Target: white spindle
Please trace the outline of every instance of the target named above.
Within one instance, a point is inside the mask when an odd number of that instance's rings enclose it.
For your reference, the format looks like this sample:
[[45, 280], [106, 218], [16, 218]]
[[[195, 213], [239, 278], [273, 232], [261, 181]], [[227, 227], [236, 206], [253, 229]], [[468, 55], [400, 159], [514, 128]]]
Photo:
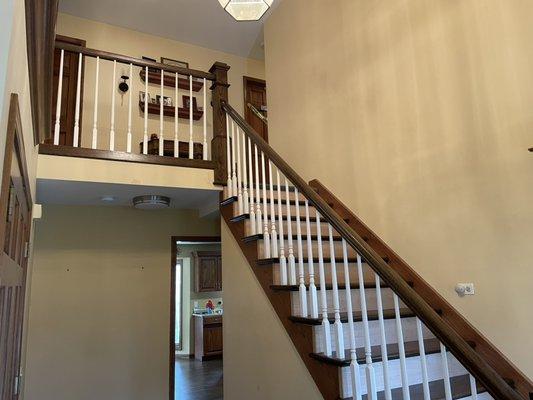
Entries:
[[244, 210], [243, 203], [242, 183], [242, 179], [241, 162], [242, 162], [240, 152], [240, 134], [238, 126], [236, 127], [232, 120], [232, 134], [235, 139], [236, 143], [236, 152], [237, 174], [237, 187], [238, 207], [238, 211], [239, 215], [242, 215]]
[[193, 144], [194, 146], [193, 139], [193, 97], [192, 93], [193, 93], [192, 89], [193, 85], [193, 78], [191, 74], [189, 77], [189, 159], [193, 159]]
[[255, 170], [255, 186], [256, 208], [256, 224], [257, 222], [256, 230], [256, 234], [261, 234], [262, 230], [262, 213], [261, 208], [260, 181], [260, 177], [258, 159], [258, 150], [257, 145], [254, 144], [254, 148]]
[[341, 320], [340, 315], [340, 309], [338, 287], [336, 265], [334, 243], [333, 239], [332, 226], [328, 223], [329, 244], [330, 252], [331, 279], [332, 281], [333, 306], [334, 312], [334, 328], [336, 340], [336, 348], [337, 358], [344, 358], [344, 340], [343, 329]]
[[275, 209], [275, 202], [273, 184], [272, 163], [269, 159], [269, 169], [270, 185], [269, 189], [270, 195], [270, 206], [271, 228], [271, 247], [272, 245], [271, 255], [274, 259], [279, 257], [278, 246], [278, 239], [276, 226]]
[[287, 241], [288, 251], [288, 261], [289, 285], [296, 285], [296, 270], [294, 252], [293, 246], [292, 223], [291, 216], [290, 197], [289, 184], [287, 179], [285, 178], [286, 205], [286, 209], [287, 215], [286, 214], [288, 235]]
[[[307, 302], [307, 292], [305, 284], [305, 273], [304, 266], [303, 249], [301, 227], [301, 221], [300, 214], [298, 189], [295, 186], [294, 191], [295, 204], [296, 224], [296, 237], [297, 241], [298, 261], [298, 277], [299, 289], [300, 311], [302, 317], [308, 317]], [[290, 207], [290, 197], [287, 205]]]
[[206, 90], [206, 78], [203, 78], [203, 160], [207, 160], [208, 158], [207, 145], [207, 114], [206, 103], [207, 105], [206, 98], [207, 97]]
[[265, 161], [264, 153], [265, 152], [261, 151], [261, 162], [262, 184], [263, 210], [263, 236], [264, 254], [264, 258], [271, 258], [271, 248], [269, 231], [268, 224], [268, 212], [267, 201], [266, 184]]
[[226, 143], [227, 171], [227, 183], [228, 197], [232, 197], [234, 195], [231, 174], [232, 176], [232, 160], [230, 148], [230, 138], [229, 119], [229, 115], [226, 114]]
[[96, 60], [95, 93], [94, 111], [93, 118], [92, 144], [92, 148], [95, 149], [97, 148], [97, 116], [98, 100], [99, 78], [99, 56], [97, 56]]
[[409, 400], [410, 398], [409, 387], [407, 371], [405, 351], [404, 342], [399, 305], [399, 301], [398, 297], [394, 292], [393, 296], [395, 315], [397, 338], [399, 353], [401, 376], [403, 400]]
[[342, 246], [344, 270], [345, 288], [345, 292], [348, 318], [348, 322], [350, 341], [350, 366], [352, 389], [353, 393], [352, 398], [355, 400], [361, 400], [361, 390], [359, 372], [359, 366], [357, 362], [355, 331], [353, 317], [353, 310], [351, 293], [349, 269], [349, 264], [347, 252], [347, 246], [345, 240], [342, 238]]
[[470, 373], [469, 376], [470, 385], [471, 393], [471, 400], [477, 400], [478, 398], [477, 387], [475, 379]]
[[116, 81], [116, 60], [113, 60], [113, 68], [112, 91], [111, 114], [111, 125], [109, 139], [109, 149], [114, 152], [115, 132], [115, 103]]
[[130, 62], [130, 69], [129, 73], [130, 81], [129, 95], [128, 106], [128, 118], [127, 139], [127, 152], [129, 153], [131, 152], [132, 140], [132, 104], [133, 82], [133, 66]]
[[61, 108], [62, 94], [63, 70], [64, 64], [64, 51], [62, 48], [60, 59], [60, 65], [58, 81], [57, 99], [56, 104], [56, 117], [54, 131], [54, 145], [59, 145], [60, 127]]
[[247, 159], [247, 150], [246, 135], [242, 131], [240, 132], [239, 141], [242, 137], [242, 147], [243, 151], [242, 158], [242, 175], [243, 197], [243, 210], [245, 214], [250, 214], [250, 200], [248, 190], [248, 182]]
[[311, 318], [318, 318], [318, 308], [317, 291], [315, 281], [313, 251], [312, 247], [313, 247], [311, 231], [308, 200], [306, 198], [305, 203], [305, 215], [306, 225], [307, 247], [308, 268], [309, 280], [310, 313]]
[[[255, 202], [257, 199], [254, 200], [253, 169], [252, 160], [252, 145], [251, 140], [252, 139], [248, 138], [248, 159], [249, 181], [250, 195], [249, 208], [249, 212], [251, 231], [252, 235], [257, 234], [256, 227]], [[256, 198], [257, 196], [257, 189], [256, 191]]]
[[83, 57], [82, 53], [79, 54], [78, 67], [77, 85], [76, 94], [75, 118], [74, 124], [73, 141], [73, 147], [79, 147], [79, 125], [81, 94], [81, 85], [82, 65], [82, 61]]
[[448, 400], [452, 400], [452, 394], [450, 380], [449, 365], [448, 367], [447, 352], [445, 347], [441, 342], [440, 344], [440, 349], [442, 365], [443, 372], [443, 376], [445, 392], [445, 399]]
[[237, 190], [237, 177], [236, 166], [237, 164], [235, 151], [236, 147], [235, 134], [234, 123], [232, 119], [231, 121], [231, 155], [232, 153], [231, 162], [232, 184], [232, 194], [233, 196], [237, 196], [238, 191]]
[[416, 316], [417, 336], [419, 347], [419, 354], [421, 366], [422, 382], [424, 400], [430, 400], [429, 382], [428, 378], [427, 365], [424, 340], [422, 328], [422, 324], [419, 318]]
[[[179, 109], [178, 105], [179, 93], [179, 76], [177, 72], [175, 74], [175, 90], [174, 113], [174, 157], [179, 158], [179, 133], [178, 135], [179, 127]], [[228, 151], [229, 149], [229, 142], [227, 146]], [[228, 179], [229, 177], [229, 168], [228, 169]], [[229, 167], [229, 163], [228, 166]]]
[[283, 220], [282, 209], [281, 183], [279, 169], [276, 169], [277, 181], [278, 214], [279, 234], [279, 256], [280, 276], [280, 280], [282, 285], [288, 285], [287, 262], [285, 254], [285, 245]]
[[380, 277], [375, 273], [376, 293], [378, 316], [379, 325], [381, 341], [381, 348], [382, 364], [383, 376], [384, 388], [385, 400], [392, 400], [392, 396], [389, 378], [388, 358], [387, 349], [387, 343], [385, 331], [385, 325], [384, 320], [382, 299]]
[[159, 156], [163, 156], [164, 154], [164, 128], [163, 124], [164, 118], [164, 71], [165, 70], [161, 69], [160, 76], [160, 124], [159, 131], [160, 135], [159, 140]]
[[147, 154], [148, 152], [148, 97], [148, 82], [149, 78], [148, 73], [148, 67], [146, 67], [145, 70], [145, 93], [144, 114], [144, 124], [143, 145], [143, 154]]
[[316, 209], [316, 212], [317, 246], [318, 250], [319, 273], [322, 317], [322, 326], [324, 333], [324, 353], [327, 357], [332, 355], [331, 335], [330, 325], [328, 316], [327, 297], [324, 262], [323, 256], [322, 237], [320, 218], [319, 212]]

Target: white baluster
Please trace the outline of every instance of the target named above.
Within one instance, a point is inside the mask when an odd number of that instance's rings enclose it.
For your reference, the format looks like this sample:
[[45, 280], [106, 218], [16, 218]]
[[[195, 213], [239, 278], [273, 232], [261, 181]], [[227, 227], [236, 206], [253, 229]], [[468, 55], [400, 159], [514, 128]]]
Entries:
[[95, 88], [95, 97], [94, 110], [93, 121], [92, 142], [92, 149], [96, 149], [97, 147], [97, 116], [98, 100], [99, 78], [99, 56], [97, 56], [96, 61], [96, 65]]
[[402, 388], [403, 399], [408, 400], [410, 399], [409, 387], [407, 371], [405, 351], [404, 342], [399, 305], [399, 301], [398, 296], [394, 293], [393, 295], [396, 327], [399, 354], [401, 374]]
[[424, 400], [430, 400], [429, 382], [428, 378], [427, 365], [424, 340], [422, 328], [422, 324], [419, 318], [416, 316], [417, 336], [419, 347], [419, 353], [421, 366], [422, 380], [422, 384], [423, 390]]
[[129, 96], [128, 105], [128, 118], [127, 139], [127, 152], [129, 153], [131, 152], [132, 140], [132, 103], [133, 83], [133, 67], [131, 63], [130, 64], [130, 68], [129, 75], [131, 79], [130, 80]]
[[203, 160], [207, 160], [208, 158], [207, 145], [207, 119], [206, 100], [207, 95], [206, 92], [206, 78], [203, 78]]
[[261, 235], [262, 229], [262, 213], [261, 209], [260, 186], [260, 177], [258, 159], [258, 150], [257, 145], [254, 144], [255, 173], [256, 186], [255, 190], [256, 204], [256, 224], [257, 222], [256, 233]]
[[334, 322], [334, 327], [336, 339], [336, 348], [337, 358], [344, 358], [344, 339], [342, 323], [340, 317], [340, 309], [338, 287], [336, 265], [334, 244], [331, 224], [328, 223], [329, 244], [330, 252], [331, 277], [332, 281], [333, 302], [334, 314], [335, 321]]
[[[178, 105], [179, 93], [179, 76], [177, 72], [175, 74], [175, 94], [174, 109], [175, 113], [174, 126], [174, 157], [179, 158], [179, 133], [178, 135], [179, 127], [179, 109]], [[229, 149], [229, 142], [228, 144], [228, 151]], [[229, 167], [228, 169], [228, 175], [229, 173]], [[228, 177], [229, 179], [229, 174]]]
[[160, 126], [159, 133], [160, 131], [159, 144], [159, 156], [163, 156], [164, 154], [164, 130], [163, 123], [164, 117], [163, 119], [164, 113], [164, 71], [165, 70], [161, 69], [160, 76]]
[[257, 233], [256, 228], [256, 224], [255, 205], [254, 201], [257, 201], [257, 189], [256, 192], [256, 199], [254, 200], [253, 170], [252, 159], [252, 147], [251, 140], [252, 139], [248, 138], [248, 159], [249, 179], [250, 195], [249, 208], [249, 212], [251, 231], [252, 235], [255, 235]]
[[288, 285], [287, 262], [285, 254], [285, 245], [283, 220], [282, 209], [281, 185], [279, 169], [276, 169], [277, 179], [277, 187], [278, 209], [279, 237], [279, 254], [280, 276], [280, 280], [282, 285]]
[[64, 65], [64, 49], [61, 50], [60, 65], [58, 83], [57, 97], [56, 106], [56, 117], [54, 131], [54, 145], [59, 145], [60, 127], [61, 108], [62, 96], [63, 69]]
[[477, 400], [478, 398], [477, 387], [475, 379], [470, 373], [469, 376], [470, 385], [471, 393], [471, 400]]
[[148, 71], [148, 67], [146, 67], [145, 70], [145, 93], [144, 114], [144, 124], [143, 145], [143, 154], [147, 155], [148, 151], [148, 100], [148, 82], [149, 78]]
[[447, 358], [447, 352], [445, 347], [441, 342], [440, 344], [440, 349], [442, 365], [443, 372], [443, 376], [445, 392], [445, 399], [448, 400], [452, 400], [452, 394], [450, 380], [450, 376]]
[[[298, 261], [298, 275], [299, 291], [300, 311], [302, 317], [308, 317], [307, 302], [307, 292], [305, 284], [305, 273], [304, 266], [303, 249], [301, 229], [301, 223], [299, 205], [299, 200], [298, 190], [295, 186], [294, 191], [295, 203], [296, 225], [296, 237], [297, 241]], [[287, 204], [290, 209], [290, 197]]]
[[392, 400], [392, 396], [389, 377], [388, 359], [387, 348], [387, 342], [385, 332], [385, 325], [384, 320], [382, 299], [380, 279], [378, 275], [375, 273], [376, 291], [377, 305], [379, 325], [381, 341], [381, 348], [382, 364], [383, 374], [384, 388], [385, 400]]
[[76, 96], [75, 117], [73, 137], [73, 146], [78, 148], [79, 144], [79, 125], [80, 109], [81, 85], [82, 65], [82, 61], [83, 57], [82, 53], [79, 54], [78, 69], [77, 83]]
[[362, 316], [364, 336], [365, 352], [365, 356], [366, 368], [365, 366], [368, 397], [371, 400], [377, 400], [376, 384], [371, 351], [370, 337], [365, 289], [364, 279], [361, 256], [357, 253], [357, 268], [359, 284], [360, 301], [361, 305]]
[[359, 373], [359, 366], [357, 360], [356, 348], [355, 331], [353, 317], [353, 310], [351, 293], [349, 269], [349, 265], [346, 242], [342, 238], [342, 246], [344, 270], [345, 286], [345, 293], [347, 305], [348, 322], [350, 341], [350, 366], [352, 389], [353, 393], [352, 398], [356, 400], [361, 400], [361, 389]]
[[246, 135], [242, 131], [240, 132], [239, 141], [242, 137], [242, 146], [243, 150], [242, 161], [242, 175], [243, 197], [243, 210], [245, 214], [250, 214], [250, 207], [249, 209], [250, 202], [248, 190], [248, 183], [247, 160], [247, 154]]
[[289, 184], [287, 179], [285, 178], [286, 204], [286, 208], [287, 214], [286, 216], [288, 228], [288, 237], [287, 241], [288, 249], [288, 261], [289, 265], [288, 269], [289, 275], [289, 285], [296, 285], [296, 270], [294, 252], [293, 246], [292, 223], [291, 213], [290, 198]]
[[[307, 250], [309, 281], [310, 310], [310, 318], [318, 318], [318, 308], [317, 291], [315, 281], [314, 268], [313, 251], [312, 249], [313, 245], [312, 241], [311, 232], [309, 212], [309, 206], [307, 198], [305, 201], [305, 214], [306, 224], [307, 246]], [[298, 197], [297, 200], [298, 203]]]
[[114, 152], [115, 132], [115, 103], [116, 81], [116, 60], [114, 60], [113, 63], [113, 68], [112, 91], [111, 114], [111, 125], [109, 139], [109, 149]]
[[268, 210], [267, 203], [266, 184], [265, 161], [264, 153], [265, 152], [261, 151], [261, 165], [262, 181], [263, 211], [263, 234], [264, 254], [264, 258], [271, 258], [271, 251], [270, 238], [268, 226]]
[[236, 143], [236, 147], [237, 151], [236, 150], [237, 173], [237, 186], [238, 208], [238, 215], [242, 215], [244, 210], [243, 203], [242, 182], [241, 165], [240, 144], [240, 140], [239, 136], [240, 136], [239, 128], [232, 122], [232, 134], [235, 139]]
[[235, 138], [235, 134], [234, 123], [232, 119], [231, 121], [231, 149], [232, 157], [231, 161], [232, 185], [232, 194], [233, 196], [237, 196], [238, 191], [237, 189], [237, 185], [236, 158], [235, 150], [236, 146]]
[[233, 190], [232, 177], [231, 178], [232, 172], [232, 158], [230, 148], [230, 138], [229, 119], [229, 115], [226, 114], [226, 141], [227, 163], [227, 181], [228, 197], [232, 197], [235, 194]]
[[271, 247], [272, 245], [271, 255], [274, 259], [279, 257], [278, 248], [278, 240], [276, 226], [275, 210], [275, 206], [274, 201], [275, 203], [273, 184], [272, 163], [270, 160], [268, 161], [269, 165], [270, 189], [270, 206], [271, 228]]
[[193, 93], [192, 89], [193, 85], [193, 78], [191, 74], [189, 77], [189, 159], [193, 159], [193, 144], [194, 146], [193, 139], [193, 97], [192, 93]]
[[325, 349], [324, 353], [327, 357], [332, 355], [331, 333], [329, 320], [328, 316], [327, 297], [324, 262], [323, 258], [322, 235], [320, 219], [320, 215], [316, 209], [317, 240], [319, 269], [320, 291], [321, 298], [322, 320], [322, 326], [324, 333]]

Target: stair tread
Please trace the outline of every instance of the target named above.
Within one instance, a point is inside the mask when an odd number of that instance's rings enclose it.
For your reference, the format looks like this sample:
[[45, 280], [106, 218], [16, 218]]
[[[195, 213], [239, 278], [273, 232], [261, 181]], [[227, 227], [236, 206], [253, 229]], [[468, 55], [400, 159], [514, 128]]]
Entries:
[[[299, 285], [278, 285], [274, 284], [269, 287], [273, 290], [278, 291], [299, 291]], [[365, 288], [376, 288], [375, 281], [371, 281], [363, 283]], [[355, 282], [350, 284], [350, 288], [355, 290], [360, 288], [359, 282]], [[339, 283], [337, 286], [339, 290], [345, 290], [347, 286], [343, 283]], [[325, 287], [327, 291], [328, 290], [332, 290], [333, 287], [331, 283], [326, 283]], [[388, 288], [388, 285], [382, 284], [379, 286], [382, 288]], [[317, 283], [316, 286], [317, 290], [320, 290], [321, 285]], [[309, 284], [307, 283], [305, 284], [306, 290], [309, 290]]]
[[[288, 319], [295, 323], [299, 323], [309, 325], [322, 325], [322, 317], [320, 316], [317, 318], [306, 317], [296, 316], [290, 316]], [[414, 317], [415, 315], [412, 311], [406, 308], [400, 308], [400, 317], [403, 318]], [[383, 319], [391, 319], [395, 318], [395, 313], [394, 309], [383, 309]], [[367, 311], [368, 320], [378, 320], [378, 314], [377, 310]], [[358, 311], [352, 313], [354, 322], [362, 321], [362, 312]], [[341, 322], [348, 322], [348, 315], [345, 311], [340, 313]], [[328, 313], [328, 320], [332, 323], [335, 321], [333, 313]]]
[[[242, 240], [245, 242], [250, 242], [259, 240], [263, 239], [263, 234], [254, 234], [256, 235], [251, 235], [243, 237]], [[327, 235], [322, 235], [322, 239], [323, 243], [329, 243], [329, 236]], [[334, 242], [342, 241], [342, 237], [340, 236], [332, 236]], [[313, 241], [317, 241], [318, 239], [318, 235], [311, 235], [311, 240]], [[307, 234], [303, 234], [302, 239], [304, 240], [304, 244], [306, 243], [307, 239]], [[287, 240], [288, 239], [288, 235], [284, 234], [282, 239]], [[295, 235], [293, 235], [293, 239], [295, 239]]]
[[[231, 204], [238, 201], [238, 197], [236, 196], [232, 196], [221, 201], [220, 204], [223, 206], [230, 204]], [[294, 205], [296, 204], [296, 200], [294, 199], [289, 199], [289, 203], [290, 205]], [[305, 200], [298, 200], [298, 204], [301, 206], [305, 206]], [[281, 199], [281, 204], [287, 204], [287, 200], [285, 199]], [[274, 200], [274, 204], [278, 204], [280, 202], [279, 201], [276, 197]], [[266, 203], [269, 204], [273, 201], [269, 198], [268, 197]], [[260, 201], [262, 206], [263, 202], [262, 198], [261, 197]], [[309, 203], [309, 207], [313, 207], [311, 203]]]
[[[257, 259], [256, 264], [262, 266], [274, 264], [279, 263], [279, 258], [265, 258], [263, 259]], [[323, 257], [322, 259], [324, 263], [330, 263], [333, 258], [327, 257]], [[343, 263], [344, 259], [341, 257], [335, 257], [334, 259], [336, 263]], [[358, 258], [349, 257], [348, 259], [348, 263], [356, 263]], [[313, 257], [313, 263], [318, 263], [320, 259]], [[309, 259], [305, 256], [303, 259], [303, 263], [307, 263]], [[295, 258], [295, 263], [299, 262], [299, 258]], [[364, 259], [361, 259], [362, 263], [366, 263]]]
[[[229, 220], [232, 222], [240, 222], [238, 221], [249, 219], [250, 217], [249, 213], [245, 213], [235, 216], [234, 216]], [[295, 215], [291, 215], [291, 221], [297, 221], [297, 219]], [[316, 222], [316, 217], [310, 217], [310, 222]], [[325, 225], [327, 223], [322, 217], [321, 219], [321, 223]], [[304, 223], [305, 223], [305, 218], [300, 217], [300, 221]], [[287, 216], [283, 215], [283, 221], [287, 221]], [[349, 223], [349, 218], [344, 218], [345, 222]]]

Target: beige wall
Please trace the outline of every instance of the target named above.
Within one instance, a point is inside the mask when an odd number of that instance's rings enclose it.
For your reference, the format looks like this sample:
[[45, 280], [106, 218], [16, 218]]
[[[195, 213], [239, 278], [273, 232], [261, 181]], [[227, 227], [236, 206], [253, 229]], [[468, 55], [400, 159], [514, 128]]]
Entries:
[[29, 400], [162, 399], [168, 397], [168, 369], [171, 235], [219, 235], [219, 221], [211, 219], [198, 219], [196, 212], [175, 210], [143, 211], [120, 207], [90, 207], [44, 206], [42, 219], [36, 225], [35, 268], [31, 298], [28, 352], [25, 399]]
[[222, 246], [224, 301], [224, 322], [223, 326], [224, 344], [224, 398], [232, 400], [313, 399], [323, 399], [299, 355], [256, 278], [227, 225], [222, 221]]
[[[533, 3], [526, 1], [469, 0], [457, 1], [396, 0], [381, 2], [358, 0], [337, 0], [334, 7], [323, 1], [292, 0], [283, 2], [266, 24], [266, 72], [269, 85], [269, 135], [271, 143], [305, 178], [318, 178], [328, 186], [529, 376], [533, 376], [531, 303], [533, 215], [533, 155], [526, 150], [533, 145], [533, 87], [530, 80], [533, 67]], [[475, 282], [476, 296], [460, 298], [453, 292], [456, 282]]]
[[[243, 111], [243, 76], [250, 76], [264, 79], [264, 62], [237, 56], [131, 30], [76, 17], [66, 14], [59, 14], [56, 33], [87, 40], [88, 47], [136, 57], [146, 56], [159, 60], [163, 57], [189, 62], [190, 68], [208, 71], [215, 61], [227, 63], [231, 68], [228, 73], [228, 79], [231, 86], [229, 90], [229, 101], [238, 110]], [[111, 113], [113, 63], [101, 60], [100, 64], [99, 79], [98, 126], [99, 148], [108, 148]], [[91, 147], [94, 106], [95, 74], [96, 63], [94, 58], [87, 58], [85, 65], [84, 100], [82, 114], [82, 146]], [[133, 151], [138, 152], [144, 129], [144, 113], [140, 111], [138, 104], [139, 91], [144, 91], [144, 83], [139, 76], [140, 68], [133, 68], [133, 78], [128, 82], [133, 84], [132, 94], [133, 104], [132, 125]], [[122, 97], [116, 88], [116, 101], [115, 150], [126, 150], [126, 140], [129, 93]], [[211, 91], [207, 90], [207, 121], [208, 143], [212, 135], [212, 112], [209, 104]], [[165, 117], [164, 128], [164, 138], [174, 138], [174, 119]], [[188, 120], [180, 119], [179, 132], [180, 140], [188, 141], [189, 135]], [[159, 134], [159, 116], [149, 114], [149, 134], [154, 133]], [[203, 119], [194, 122], [194, 141], [203, 141]], [[117, 63], [117, 87], [120, 75], [129, 75], [129, 66]], [[160, 93], [160, 85], [150, 84], [148, 91], [153, 97]], [[203, 91], [192, 93], [197, 99], [198, 106], [202, 107]], [[170, 96], [174, 99], [175, 93], [172, 88], [165, 88], [165, 96]], [[180, 90], [178, 104], [182, 104], [182, 95], [188, 95], [188, 91]]]

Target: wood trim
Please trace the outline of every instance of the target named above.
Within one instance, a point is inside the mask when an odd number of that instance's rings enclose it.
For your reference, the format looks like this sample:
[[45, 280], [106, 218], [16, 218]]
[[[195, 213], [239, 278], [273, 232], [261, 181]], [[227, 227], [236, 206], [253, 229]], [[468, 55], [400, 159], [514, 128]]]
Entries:
[[321, 198], [281, 156], [275, 152], [229, 104], [224, 102], [222, 107], [266, 156], [283, 174], [309, 201], [317, 210], [345, 240], [347, 244], [353, 248], [367, 261], [369, 265], [380, 277], [422, 321], [432, 332], [452, 353], [457, 359], [474, 377], [480, 381], [493, 397], [503, 400], [523, 400], [523, 397], [508, 384], [499, 373], [494, 370], [483, 357], [479, 354], [421, 297], [397, 271], [389, 267], [383, 256], [379, 254], [331, 208], [325, 200]]
[[207, 169], [215, 169], [215, 164], [213, 161], [159, 156], [160, 155], [149, 155], [129, 153], [125, 152], [104, 150], [83, 148], [59, 145], [39, 144], [39, 154], [95, 159], [151, 164], [173, 166], [194, 168]]
[[55, 30], [58, 6], [58, 0], [25, 0], [26, 34], [30, 95], [35, 146], [51, 136], [50, 126], [51, 116], [52, 86], [52, 74], [54, 47]]
[[[177, 241], [206, 242], [206, 243], [219, 242], [221, 241], [221, 236], [181, 235], [171, 236], [171, 253], [170, 268], [171, 272], [170, 287], [170, 313], [169, 336], [169, 400], [175, 400], [175, 320], [175, 288], [176, 283], [175, 266], [177, 258]], [[190, 359], [194, 357], [194, 354], [189, 354]]]
[[[243, 105], [244, 115], [246, 116], [248, 108], [247, 104], [246, 95], [247, 88], [248, 82], [252, 82], [262, 84], [264, 84], [266, 89], [266, 80], [251, 77], [247, 76], [243, 76]], [[265, 142], [269, 143], [268, 134], [268, 128], [267, 126]]]
[[389, 258], [389, 266], [393, 268], [406, 280], [413, 282], [413, 287], [427, 303], [435, 309], [441, 310], [441, 316], [453, 329], [461, 335], [464, 340], [474, 345], [476, 351], [508, 382], [512, 382], [518, 391], [527, 398], [533, 391], [533, 383], [485, 337], [411, 267], [367, 226], [344, 204], [318, 180], [314, 178], [309, 185], [326, 201], [334, 206], [331, 207], [342, 217], [350, 220], [349, 225], [370, 245], [380, 254]]
[[55, 38], [56, 42], [61, 42], [75, 45], [85, 47], [86, 45], [86, 40], [76, 38], [62, 35], [56, 34]]
[[228, 79], [228, 70], [231, 68], [226, 64], [219, 62], [215, 62], [209, 70], [216, 78], [211, 87], [212, 93], [212, 101], [213, 123], [213, 137], [211, 141], [212, 158], [216, 163], [217, 167], [215, 171], [215, 184], [224, 185], [227, 183], [228, 171], [226, 171], [227, 167], [227, 159], [226, 150], [227, 144], [226, 119], [226, 115], [222, 108], [222, 103], [228, 101], [228, 90], [229, 86]]

